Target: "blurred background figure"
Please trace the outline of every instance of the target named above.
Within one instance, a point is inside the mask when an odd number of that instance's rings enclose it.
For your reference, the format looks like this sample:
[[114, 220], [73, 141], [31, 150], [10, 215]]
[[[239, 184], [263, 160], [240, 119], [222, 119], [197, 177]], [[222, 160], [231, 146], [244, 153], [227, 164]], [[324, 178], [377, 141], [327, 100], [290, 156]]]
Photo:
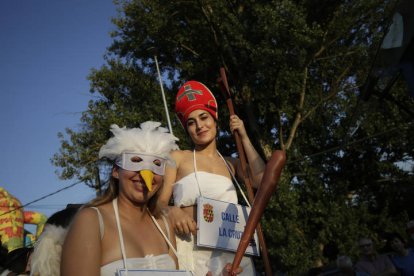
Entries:
[[363, 237], [359, 239], [358, 244], [360, 251], [360, 257], [358, 261], [355, 266], [355, 272], [363, 272], [369, 275], [399, 275], [390, 259], [387, 255], [379, 254], [376, 250], [372, 239], [367, 237]]
[[[25, 246], [31, 246], [31, 243], [39, 236], [42, 231], [47, 218], [44, 214], [32, 211], [25, 211], [20, 201], [6, 190], [2, 187], [0, 187], [0, 233], [2, 245], [10, 252]], [[27, 234], [24, 228], [24, 224], [32, 224], [36, 225], [36, 234], [34, 235], [30, 233], [28, 238], [29, 244], [25, 243], [26, 236]]]
[[407, 223], [407, 227], [406, 230], [410, 240], [409, 243], [413, 245], [414, 245], [414, 220], [412, 220]]
[[353, 264], [351, 259], [350, 257], [345, 255], [341, 255], [340, 257], [339, 255], [336, 262], [338, 270], [338, 274], [335, 275], [338, 275], [351, 276], [356, 275], [353, 268]]
[[393, 264], [400, 274], [402, 276], [414, 276], [414, 248], [407, 248], [407, 244], [400, 234], [396, 233], [390, 233], [387, 239], [387, 246], [391, 249], [393, 253], [390, 257]]
[[31, 257], [33, 251], [33, 247], [21, 247], [8, 252], [4, 266], [3, 272], [0, 274], [1, 276], [5, 275], [9, 276], [14, 275], [30, 275]]
[[0, 275], [2, 275], [3, 271], [6, 270], [6, 266], [5, 268], [6, 263], [7, 253], [7, 249], [4, 247], [3, 246], [1, 242], [1, 236], [0, 238]]
[[[338, 255], [336, 259], [335, 264], [335, 268], [330, 270], [324, 271], [316, 275], [327, 276], [369, 276], [371, 275], [364, 272], [360, 272], [362, 271], [356, 272], [354, 269], [352, 260], [349, 256], [345, 255]], [[308, 276], [310, 276], [309, 273]]]

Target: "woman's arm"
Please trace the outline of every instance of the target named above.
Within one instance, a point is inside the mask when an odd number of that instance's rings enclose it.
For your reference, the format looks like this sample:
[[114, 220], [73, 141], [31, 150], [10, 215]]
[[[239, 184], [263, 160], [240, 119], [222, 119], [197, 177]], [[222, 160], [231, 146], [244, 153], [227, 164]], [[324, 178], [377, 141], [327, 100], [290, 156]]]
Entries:
[[[233, 276], [231, 275], [230, 274], [232, 266], [232, 264], [231, 263], [227, 263], [223, 268], [221, 274], [219, 275], [226, 276]], [[235, 272], [237, 274], [239, 274], [243, 272], [243, 269], [240, 267], [238, 267]], [[213, 273], [211, 271], [207, 271], [209, 272], [205, 275], [208, 276], [213, 276]]]
[[[244, 150], [246, 157], [252, 176], [253, 184], [252, 182], [253, 187], [257, 188], [259, 187], [264, 173], [265, 167], [265, 163], [255, 149], [250, 140], [248, 136], [242, 120], [236, 115], [232, 115], [230, 118], [230, 129], [232, 133], [236, 130], [238, 131]], [[239, 177], [244, 175], [241, 167], [240, 160], [238, 160], [235, 165], [236, 173]]]
[[170, 219], [171, 224], [173, 228], [177, 234], [189, 234], [190, 232], [194, 234], [196, 233], [196, 224], [192, 217], [186, 213], [178, 207], [174, 206], [167, 206], [173, 193], [173, 186], [176, 181], [178, 171], [180, 162], [182, 155], [182, 151], [175, 151], [171, 153], [171, 155], [175, 162], [175, 167], [171, 166], [166, 166], [165, 174], [163, 180], [163, 188], [160, 194], [157, 204], [159, 210]]
[[[169, 227], [169, 233], [170, 241], [173, 246], [175, 250], [177, 250], [176, 241], [175, 233], [173, 228], [171, 227]], [[169, 248], [169, 254], [173, 259], [176, 265], [176, 269], [180, 269], [178, 263], [178, 259], [174, 252], [173, 252], [172, 248]], [[169, 225], [171, 225], [169, 218], [167, 218]]]
[[61, 276], [84, 275], [100, 275], [101, 259], [101, 248], [99, 226], [98, 218], [96, 211], [90, 208], [87, 208], [80, 211], [76, 216], [69, 230], [64, 243], [62, 251], [61, 268]]
[[[168, 207], [173, 191], [173, 185], [175, 182], [176, 177], [177, 173], [177, 164], [174, 158], [175, 164], [176, 165], [167, 165], [165, 170], [165, 174], [163, 178], [163, 186], [161, 190], [157, 201], [157, 205], [158, 209], [162, 211]], [[172, 156], [174, 156], [173, 153]]]

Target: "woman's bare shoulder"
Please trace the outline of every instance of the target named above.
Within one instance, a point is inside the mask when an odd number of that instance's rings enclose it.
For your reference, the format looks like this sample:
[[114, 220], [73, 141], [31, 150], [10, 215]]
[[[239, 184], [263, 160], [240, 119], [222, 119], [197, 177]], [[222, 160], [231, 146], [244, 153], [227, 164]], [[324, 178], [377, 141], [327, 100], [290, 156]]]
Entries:
[[77, 215], [77, 219], [82, 221], [85, 220], [87, 221], [92, 220], [98, 220], [98, 213], [100, 213], [103, 217], [107, 216], [108, 212], [109, 214], [112, 207], [112, 203], [106, 203], [101, 205], [93, 207], [87, 207], [83, 208], [79, 211]]
[[171, 155], [174, 156], [178, 156], [187, 155], [192, 153], [192, 151], [188, 150], [175, 150], [171, 152]]
[[225, 156], [223, 157], [230, 166], [233, 172], [234, 173], [239, 164], [239, 159], [229, 156]]
[[226, 161], [230, 163], [234, 166], [234, 165], [238, 165], [236, 164], [240, 161], [238, 160], [240, 159], [229, 156], [223, 156], [223, 157]]
[[77, 220], [90, 219], [93, 217], [96, 217], [97, 211], [92, 207], [87, 207], [80, 209], [76, 216], [76, 218]]
[[193, 152], [189, 150], [182, 150], [178, 151], [174, 151], [172, 155], [175, 161], [175, 165], [176, 165], [174, 178], [173, 182], [175, 182], [182, 178], [183, 176], [187, 175], [192, 168], [192, 164]]
[[88, 225], [89, 225], [93, 224], [98, 223], [98, 218], [97, 211], [92, 208], [88, 207], [86, 207], [79, 210], [74, 219], [73, 224], [78, 226], [76, 227], [86, 227], [87, 229]]
[[66, 240], [71, 240], [71, 241], [77, 237], [81, 240], [85, 240], [92, 239], [96, 236], [99, 236], [99, 220], [98, 216], [97, 211], [92, 208], [86, 207], [78, 211], [71, 224], [69, 232]]
[[181, 160], [191, 157], [192, 151], [186, 150], [174, 150], [176, 151], [172, 151], [171, 154], [172, 157], [178, 164]]

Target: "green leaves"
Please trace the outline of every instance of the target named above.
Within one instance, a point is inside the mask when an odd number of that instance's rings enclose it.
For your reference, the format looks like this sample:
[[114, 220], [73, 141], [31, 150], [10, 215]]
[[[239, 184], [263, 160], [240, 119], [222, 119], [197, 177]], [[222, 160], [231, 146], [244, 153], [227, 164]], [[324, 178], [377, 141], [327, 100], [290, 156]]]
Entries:
[[[120, 12], [114, 22], [116, 29], [103, 66], [92, 70], [89, 76], [91, 91], [95, 96], [82, 116], [79, 128], [59, 135], [62, 149], [53, 157], [53, 162], [60, 170], [59, 175], [65, 179], [76, 178], [95, 188], [105, 179], [108, 165], [97, 160], [99, 147], [110, 137], [109, 124], [133, 127], [146, 120], [155, 120], [167, 124], [154, 62], [156, 54], [162, 72], [166, 97], [174, 132], [180, 139], [180, 147], [185, 149], [191, 146], [173, 112], [175, 95], [180, 84], [191, 79], [198, 80], [209, 86], [219, 102], [219, 126], [223, 133], [228, 129], [228, 113], [216, 82], [220, 67], [225, 67], [233, 94], [236, 111], [243, 119], [253, 142], [264, 158], [275, 149], [284, 148], [287, 152], [288, 162], [277, 192], [273, 197], [262, 219], [263, 228], [275, 269], [294, 275], [305, 272], [317, 264], [327, 264], [336, 258], [335, 253], [347, 254], [356, 259], [357, 253], [354, 243], [359, 235], [368, 234], [380, 236], [384, 231], [401, 230], [408, 217], [414, 217], [412, 173], [401, 169], [396, 162], [414, 159], [412, 116], [397, 104], [402, 102], [413, 111], [413, 102], [409, 100], [405, 84], [398, 80], [388, 94], [381, 94], [381, 87], [376, 87], [377, 92], [366, 102], [359, 97], [391, 15], [395, 1], [313, 1], [236, 1], [211, 0], [207, 1], [117, 1]], [[227, 134], [219, 137], [220, 151], [228, 155], [235, 153], [235, 145]]]

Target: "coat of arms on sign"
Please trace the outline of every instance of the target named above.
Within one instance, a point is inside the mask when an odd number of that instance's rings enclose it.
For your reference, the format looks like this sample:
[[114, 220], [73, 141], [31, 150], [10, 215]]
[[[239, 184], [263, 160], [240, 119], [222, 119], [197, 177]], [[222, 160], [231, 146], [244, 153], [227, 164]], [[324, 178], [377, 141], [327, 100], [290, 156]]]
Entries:
[[214, 219], [214, 215], [213, 206], [207, 203], [208, 204], [203, 204], [203, 216], [205, 221], [209, 223], [211, 223]]

